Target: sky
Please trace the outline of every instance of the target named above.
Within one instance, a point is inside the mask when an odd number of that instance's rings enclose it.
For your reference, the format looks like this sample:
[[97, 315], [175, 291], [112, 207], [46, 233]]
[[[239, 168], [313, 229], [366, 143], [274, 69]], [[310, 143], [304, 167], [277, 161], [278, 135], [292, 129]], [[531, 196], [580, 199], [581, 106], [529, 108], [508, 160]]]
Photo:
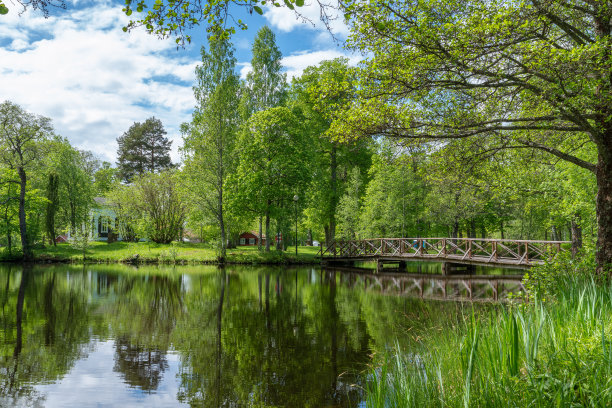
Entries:
[[[99, 159], [115, 163], [118, 138], [135, 122], [143, 122], [152, 115], [161, 120], [173, 144], [171, 155], [174, 162], [180, 161], [179, 148], [181, 144], [180, 124], [190, 120], [195, 102], [192, 89], [195, 80], [194, 69], [200, 61], [200, 47], [207, 44], [203, 26], [192, 32], [192, 44], [178, 49], [172, 39], [160, 39], [139, 29], [126, 33], [122, 29], [129, 20], [121, 10], [123, 2], [104, 0], [87, 1], [67, 0], [67, 10], [51, 9], [48, 19], [39, 12], [28, 10], [20, 15], [18, 7], [10, 7], [9, 14], [0, 17], [0, 101], [9, 100], [30, 112], [51, 118], [56, 133], [65, 137], [77, 148], [92, 151]], [[258, 29], [267, 24], [276, 35], [277, 43], [283, 55], [282, 63], [289, 79], [300, 74], [306, 67], [327, 59], [345, 56], [355, 65], [361, 58], [343, 48], [342, 41], [349, 31], [340, 18], [331, 23], [337, 42], [319, 21], [319, 11], [315, 1], [302, 7], [301, 12], [317, 24], [305, 23], [286, 8], [264, 8], [264, 16], [246, 14], [243, 10], [236, 10], [233, 15], [248, 22], [249, 30], [237, 32], [233, 37], [238, 64], [236, 69], [244, 79], [250, 68], [252, 42]]]

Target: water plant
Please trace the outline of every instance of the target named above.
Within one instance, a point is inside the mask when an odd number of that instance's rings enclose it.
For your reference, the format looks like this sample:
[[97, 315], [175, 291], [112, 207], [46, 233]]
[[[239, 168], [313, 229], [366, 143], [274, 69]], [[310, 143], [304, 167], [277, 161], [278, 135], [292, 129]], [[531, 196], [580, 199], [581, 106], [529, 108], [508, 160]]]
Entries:
[[598, 283], [582, 276], [566, 276], [559, 278], [554, 299], [543, 303], [536, 296], [531, 303], [522, 307], [507, 307], [494, 308], [477, 318], [472, 308], [458, 328], [431, 332], [425, 341], [412, 350], [401, 350], [398, 346], [370, 370], [365, 403], [369, 407], [418, 407], [429, 406], [452, 407], [550, 407], [602, 407], [612, 405], [612, 285]]

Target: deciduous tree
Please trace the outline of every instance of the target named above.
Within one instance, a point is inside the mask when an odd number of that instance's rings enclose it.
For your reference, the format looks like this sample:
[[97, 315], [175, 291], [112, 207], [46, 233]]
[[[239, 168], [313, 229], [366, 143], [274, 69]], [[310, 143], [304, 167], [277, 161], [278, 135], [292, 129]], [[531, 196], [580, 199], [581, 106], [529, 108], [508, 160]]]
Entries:
[[226, 232], [225, 183], [228, 176], [235, 168], [234, 146], [239, 124], [239, 117], [236, 108], [239, 102], [240, 80], [235, 71], [235, 61], [233, 45], [226, 39], [210, 39], [210, 53], [202, 48], [202, 64], [196, 68], [197, 81], [194, 91], [197, 104], [191, 123], [183, 125], [184, 141], [184, 151], [186, 156], [187, 176], [196, 200], [202, 203], [208, 215], [216, 219], [220, 234], [220, 258], [225, 258], [227, 241]]
[[[612, 50], [612, 1], [547, 1], [535, 0], [520, 2], [499, 1], [487, 2], [463, 0], [425, 2], [405, 0], [398, 2], [393, 1], [344, 3], [353, 21], [351, 47], [373, 56], [364, 65], [359, 99], [347, 114], [345, 123], [336, 122], [338, 133], [350, 136], [381, 134], [420, 141], [433, 139], [483, 137], [496, 138], [499, 144], [509, 148], [526, 147], [542, 150], [594, 173], [597, 179], [598, 248], [597, 259], [599, 273], [612, 263], [612, 90]], [[589, 162], [575, 147], [591, 143], [598, 151], [597, 163]]]
[[5, 101], [0, 106], [0, 159], [8, 168], [16, 170], [19, 180], [19, 209], [18, 213], [20, 234], [24, 261], [30, 259], [32, 255], [27, 227], [26, 218], [27, 173], [39, 157], [39, 142], [49, 137], [52, 132], [50, 119], [27, 112], [17, 105], [9, 101]]

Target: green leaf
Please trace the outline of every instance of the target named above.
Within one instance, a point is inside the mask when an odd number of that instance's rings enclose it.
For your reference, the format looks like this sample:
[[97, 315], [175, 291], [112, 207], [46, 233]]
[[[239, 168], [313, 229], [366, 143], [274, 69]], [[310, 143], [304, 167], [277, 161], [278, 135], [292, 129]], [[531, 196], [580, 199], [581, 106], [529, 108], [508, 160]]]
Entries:
[[253, 6], [253, 10], [260, 15], [263, 15], [263, 10], [258, 6]]
[[132, 14], [132, 10], [130, 9], [129, 9], [124, 13], [128, 16], [130, 16]]
[[128, 30], [128, 28], [124, 26], [123, 29], [122, 27], [123, 32], [127, 32]]
[[296, 6], [301, 7], [305, 6], [304, 5], [304, 0], [296, 0], [295, 2]]
[[5, 15], [7, 14], [9, 10], [4, 4], [0, 4], [0, 15]]
[[294, 10], [294, 7], [292, 3], [288, 0], [284, 0], [285, 5], [289, 8], [289, 9]]

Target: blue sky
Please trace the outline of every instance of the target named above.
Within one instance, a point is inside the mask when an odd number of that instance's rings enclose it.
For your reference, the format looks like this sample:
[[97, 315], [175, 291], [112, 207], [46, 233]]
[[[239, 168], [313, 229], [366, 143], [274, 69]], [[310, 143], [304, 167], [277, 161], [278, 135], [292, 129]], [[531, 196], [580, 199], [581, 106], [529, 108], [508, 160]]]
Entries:
[[[195, 40], [184, 49], [177, 49], [172, 39], [161, 40], [138, 29], [126, 34], [122, 30], [128, 19], [121, 11], [123, 1], [68, 1], [67, 11], [52, 10], [47, 20], [40, 13], [28, 11], [19, 16], [17, 8], [12, 8], [7, 16], [0, 16], [0, 99], [15, 102], [30, 112], [50, 117], [57, 133], [68, 138], [74, 146], [91, 151], [103, 160], [114, 161], [117, 147], [116, 139], [136, 121], [143, 121], [152, 116], [160, 117], [173, 143], [173, 160], [179, 160], [178, 149], [181, 143], [179, 125], [190, 119], [194, 104], [191, 87], [194, 81], [194, 69], [199, 61], [199, 51], [205, 40], [204, 27], [191, 33]], [[233, 39], [240, 74], [244, 77], [250, 68], [251, 45], [258, 28], [266, 24], [275, 32], [278, 44], [283, 54], [283, 64], [289, 78], [299, 75], [305, 67], [339, 56], [348, 56], [354, 64], [361, 58], [343, 49], [318, 21], [319, 11], [318, 6], [306, 4], [300, 11], [318, 24], [303, 23], [287, 8], [266, 8], [263, 17], [255, 14], [245, 17], [245, 11], [237, 10], [235, 14], [249, 23], [249, 30], [237, 32]], [[344, 39], [349, 31], [339, 18], [331, 24], [338, 38]]]

